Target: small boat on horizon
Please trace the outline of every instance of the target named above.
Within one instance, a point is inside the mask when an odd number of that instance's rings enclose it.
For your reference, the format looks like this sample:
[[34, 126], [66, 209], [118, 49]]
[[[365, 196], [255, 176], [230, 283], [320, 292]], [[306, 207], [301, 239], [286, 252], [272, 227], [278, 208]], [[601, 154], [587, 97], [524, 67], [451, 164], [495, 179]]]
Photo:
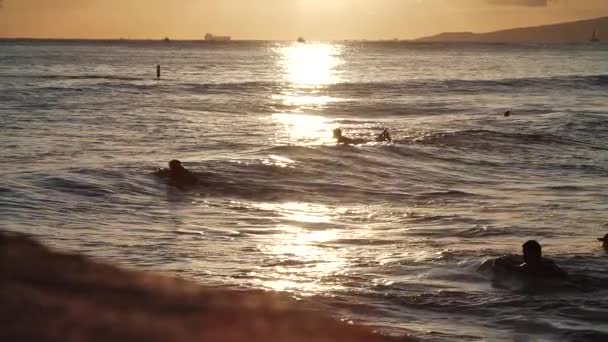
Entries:
[[171, 41], [169, 37], [166, 37], [162, 40], [165, 42], [170, 42]]
[[302, 37], [298, 37], [297, 42], [300, 43], [306, 43], [306, 40]]

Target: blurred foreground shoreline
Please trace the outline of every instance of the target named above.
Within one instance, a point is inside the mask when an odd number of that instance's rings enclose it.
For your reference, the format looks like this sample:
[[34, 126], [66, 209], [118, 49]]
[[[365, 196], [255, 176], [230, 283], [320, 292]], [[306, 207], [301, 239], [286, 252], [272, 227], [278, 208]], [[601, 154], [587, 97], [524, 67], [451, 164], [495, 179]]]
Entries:
[[[189, 282], [156, 274], [123, 270], [112, 265], [95, 262], [83, 256], [52, 251], [28, 237], [0, 232], [0, 300], [3, 304], [0, 308], [0, 340], [9, 341], [258, 341], [395, 341], [371, 332], [368, 328], [347, 324], [328, 317], [304, 303], [298, 302], [281, 294], [258, 291], [242, 291], [205, 287]], [[412, 341], [408, 337], [398, 341]]]

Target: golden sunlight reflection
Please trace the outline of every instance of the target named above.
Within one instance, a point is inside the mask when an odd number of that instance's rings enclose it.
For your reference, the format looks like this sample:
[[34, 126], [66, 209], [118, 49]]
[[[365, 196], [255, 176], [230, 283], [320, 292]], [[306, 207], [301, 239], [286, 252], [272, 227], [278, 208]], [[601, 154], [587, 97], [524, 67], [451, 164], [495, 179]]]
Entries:
[[338, 82], [338, 76], [335, 69], [344, 62], [339, 57], [341, 50], [340, 46], [324, 43], [308, 44], [295, 43], [289, 46], [282, 47], [278, 50], [285, 75], [287, 81], [297, 86], [304, 86], [313, 87]]
[[311, 223], [330, 223], [331, 219], [332, 209], [326, 206], [306, 203], [294, 202], [289, 202], [287, 203], [264, 203], [256, 205], [257, 208], [264, 210], [276, 212], [288, 220], [293, 221]]
[[295, 112], [300, 112], [306, 109], [313, 109], [322, 107], [329, 103], [341, 101], [340, 99], [327, 96], [303, 95], [299, 93], [288, 93], [280, 96], [283, 101], [283, 105], [290, 107], [296, 107]]
[[341, 100], [322, 93], [322, 89], [327, 85], [339, 82], [339, 66], [344, 63], [340, 56], [343, 48], [339, 45], [326, 43], [294, 43], [290, 45], [278, 47], [273, 50], [277, 56], [279, 67], [283, 72], [283, 79], [288, 85], [278, 96], [285, 106], [294, 112], [301, 112], [308, 109], [319, 109], [330, 103]]
[[312, 295], [342, 288], [340, 284], [331, 280], [332, 278], [348, 272], [349, 257], [348, 250], [332, 248], [325, 245], [341, 238], [341, 230], [329, 227], [333, 216], [339, 213], [337, 209], [318, 204], [292, 202], [288, 203], [265, 203], [257, 205], [260, 209], [273, 211], [281, 216], [290, 223], [278, 225], [283, 233], [268, 244], [262, 247], [263, 251], [273, 259], [271, 271], [257, 281], [264, 287], [277, 291], [285, 291], [294, 292], [302, 296]]
[[276, 239], [276, 243], [266, 246], [263, 251], [277, 260], [277, 264], [267, 278], [259, 280], [263, 286], [276, 291], [292, 291], [304, 296], [339, 289], [342, 285], [331, 282], [331, 278], [345, 273], [348, 268], [348, 260], [346, 251], [333, 248], [324, 247], [323, 243], [335, 240], [339, 237], [337, 230], [317, 231], [307, 231], [302, 229], [294, 232], [287, 232], [280, 237]]
[[330, 126], [327, 119], [321, 116], [300, 114], [288, 114], [283, 113], [272, 115], [272, 120], [285, 126], [283, 130], [278, 130], [274, 140], [278, 143], [287, 143], [291, 144], [295, 143], [307, 145], [313, 145], [333, 142], [331, 132], [334, 127]]
[[285, 157], [274, 155], [269, 155], [267, 159], [263, 159], [261, 162], [265, 165], [275, 166], [282, 167], [291, 167], [295, 162], [295, 161]]

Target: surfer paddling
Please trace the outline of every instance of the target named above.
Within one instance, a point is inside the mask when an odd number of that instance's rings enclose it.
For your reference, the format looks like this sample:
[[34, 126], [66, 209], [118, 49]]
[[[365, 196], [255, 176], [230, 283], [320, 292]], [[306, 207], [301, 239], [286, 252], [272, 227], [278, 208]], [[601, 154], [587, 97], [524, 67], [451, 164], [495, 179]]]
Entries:
[[184, 168], [180, 161], [174, 159], [169, 162], [169, 169], [159, 169], [155, 174], [160, 177], [168, 179], [170, 185], [174, 185], [179, 187], [197, 184], [198, 183], [198, 179], [195, 174], [195, 173]]
[[503, 275], [508, 274], [517, 275], [526, 277], [545, 278], [565, 278], [568, 274], [560, 268], [555, 262], [550, 259], [542, 257], [542, 247], [536, 240], [530, 240], [522, 245], [523, 257], [518, 255], [508, 255], [487, 261], [481, 265], [478, 271], [483, 271], [489, 267], [494, 271]]
[[[333, 138], [336, 139], [338, 144], [351, 145], [367, 143], [367, 140], [359, 138], [351, 138], [344, 136], [340, 128], [333, 129]], [[373, 141], [380, 142], [391, 142], [392, 138], [387, 128], [385, 128], [382, 133], [377, 136]]]

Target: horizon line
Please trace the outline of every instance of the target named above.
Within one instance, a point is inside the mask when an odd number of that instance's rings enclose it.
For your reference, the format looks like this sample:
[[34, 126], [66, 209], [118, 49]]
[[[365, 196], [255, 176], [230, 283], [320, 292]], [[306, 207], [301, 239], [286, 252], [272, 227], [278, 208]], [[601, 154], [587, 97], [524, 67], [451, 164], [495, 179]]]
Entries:
[[[91, 38], [89, 37], [85, 38], [63, 37], [59, 38], [55, 37], [4, 37], [0, 36], [0, 40], [20, 40], [69, 41], [119, 41], [150, 42], [195, 42], [218, 43], [243, 42], [285, 42], [298, 41], [295, 39], [234, 39], [223, 41], [212, 41], [203, 39], [181, 38], [174, 38], [167, 37], [161, 38]], [[409, 42], [414, 42], [418, 39], [409, 39], [393, 38], [389, 39], [383, 38], [374, 39], [366, 38], [350, 38], [346, 39], [319, 39], [307, 40], [307, 42], [318, 42], [341, 41], [371, 41], [385, 42], [390, 41]], [[170, 41], [165, 41], [168, 38]]]
[[[564, 24], [598, 20], [603, 19], [608, 19], [608, 15], [602, 15], [600, 16], [557, 22], [546, 24], [540, 24], [525, 26], [510, 27], [491, 31], [478, 32], [468, 31], [445, 31], [415, 38], [401, 38], [397, 37], [389, 38], [345, 38], [323, 39], [313, 39], [309, 41], [387, 41], [414, 42], [426, 38], [447, 33], [463, 33], [484, 34], [512, 30], [534, 28]], [[172, 38], [168, 36], [160, 38], [134, 38], [114, 37], [110, 38], [90, 37], [83, 38], [69, 37], [38, 37], [0, 36], [0, 40], [45, 40], [49, 41], [53, 40], [74, 41], [162, 41], [168, 38], [170, 41], [195, 42], [206, 41], [204, 37], [198, 38]], [[232, 41], [294, 41], [297, 39], [254, 39], [240, 38], [229, 40]]]

